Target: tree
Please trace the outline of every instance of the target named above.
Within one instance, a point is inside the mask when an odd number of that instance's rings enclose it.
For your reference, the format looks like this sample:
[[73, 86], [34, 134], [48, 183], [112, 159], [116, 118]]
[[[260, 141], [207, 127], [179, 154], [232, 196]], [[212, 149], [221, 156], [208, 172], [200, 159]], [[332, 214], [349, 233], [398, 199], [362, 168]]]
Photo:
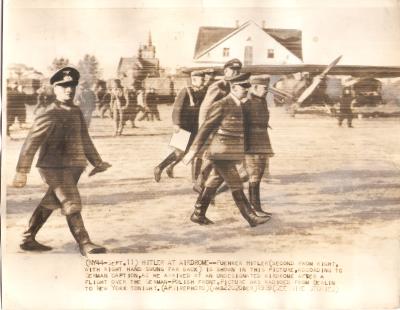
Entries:
[[92, 84], [97, 80], [101, 78], [101, 72], [99, 68], [99, 64], [95, 56], [93, 55], [86, 54], [83, 59], [79, 61], [78, 65], [78, 69], [80, 73], [82, 81], [86, 81], [90, 84]]
[[60, 58], [54, 58], [54, 59], [51, 66], [49, 66], [49, 70], [50, 72], [54, 72], [64, 67], [69, 65], [69, 59], [67, 58], [62, 57]]

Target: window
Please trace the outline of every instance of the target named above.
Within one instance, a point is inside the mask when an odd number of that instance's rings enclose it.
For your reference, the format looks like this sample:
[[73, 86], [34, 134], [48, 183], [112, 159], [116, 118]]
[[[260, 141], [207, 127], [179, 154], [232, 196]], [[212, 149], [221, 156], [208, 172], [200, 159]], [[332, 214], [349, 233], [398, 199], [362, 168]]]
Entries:
[[270, 58], [274, 58], [274, 49], [268, 49], [268, 52], [267, 57]]
[[229, 48], [223, 48], [223, 57], [229, 57]]

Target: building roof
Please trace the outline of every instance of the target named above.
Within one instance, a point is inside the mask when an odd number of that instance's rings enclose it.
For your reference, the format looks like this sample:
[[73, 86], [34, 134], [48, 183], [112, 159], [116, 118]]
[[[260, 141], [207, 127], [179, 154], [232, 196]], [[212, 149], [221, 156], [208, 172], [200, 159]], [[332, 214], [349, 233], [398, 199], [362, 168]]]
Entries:
[[130, 69], [143, 69], [144, 72], [149, 71], [158, 70], [159, 68], [159, 60], [156, 58], [151, 58], [127, 57], [121, 57], [120, 60], [117, 71], [120, 73], [128, 71]]
[[[227, 38], [234, 32], [238, 30], [238, 28], [216, 27], [200, 27], [198, 33], [194, 56], [195, 60], [199, 57], [204, 54], [204, 52], [210, 48], [215, 44]], [[260, 27], [263, 31], [272, 37], [296, 56], [302, 60], [302, 31], [295, 29], [285, 29], [263, 28]], [[246, 22], [241, 28], [246, 25], [250, 24], [250, 22]]]

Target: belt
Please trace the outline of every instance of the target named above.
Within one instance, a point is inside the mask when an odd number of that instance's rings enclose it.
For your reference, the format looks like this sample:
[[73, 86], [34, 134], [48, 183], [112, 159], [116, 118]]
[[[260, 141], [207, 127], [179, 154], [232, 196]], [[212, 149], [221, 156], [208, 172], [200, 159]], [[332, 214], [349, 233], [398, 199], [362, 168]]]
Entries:
[[227, 131], [222, 129], [218, 129], [217, 133], [221, 135], [230, 136], [234, 137], [243, 138], [243, 136], [244, 136], [242, 132], [235, 132]]

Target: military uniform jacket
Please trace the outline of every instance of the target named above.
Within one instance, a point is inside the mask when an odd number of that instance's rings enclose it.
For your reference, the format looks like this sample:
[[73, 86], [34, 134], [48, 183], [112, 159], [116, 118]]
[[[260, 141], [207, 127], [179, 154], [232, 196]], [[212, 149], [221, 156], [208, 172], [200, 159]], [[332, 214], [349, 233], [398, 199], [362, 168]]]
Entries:
[[121, 90], [121, 94], [117, 96], [116, 95], [112, 93], [111, 96], [110, 105], [112, 109], [127, 109], [128, 107], [129, 101], [126, 95]]
[[88, 133], [87, 127], [80, 108], [74, 105], [66, 105], [56, 101], [47, 107], [43, 113], [37, 116], [21, 150], [17, 167], [18, 172], [29, 173], [34, 156], [40, 146], [39, 158], [36, 166], [42, 168], [56, 168], [85, 167], [87, 164], [87, 159], [94, 167], [100, 165], [102, 161]]
[[199, 127], [203, 124], [210, 109], [214, 102], [220, 100], [229, 94], [230, 90], [230, 86], [228, 81], [223, 80], [219, 80], [210, 85], [207, 90], [206, 94], [200, 108], [199, 115]]
[[199, 111], [201, 103], [204, 98], [205, 93], [203, 89], [195, 90], [191, 87], [186, 87], [181, 89], [176, 98], [174, 103], [172, 115], [172, 120], [173, 124], [178, 126], [183, 129], [191, 132], [196, 134], [198, 127]]
[[200, 128], [191, 148], [197, 155], [203, 147], [206, 147], [206, 155], [209, 159], [218, 160], [230, 160], [241, 161], [244, 157], [244, 144], [243, 137], [244, 137], [242, 108], [230, 94], [212, 105], [206, 119]]
[[268, 132], [269, 112], [265, 98], [261, 98], [252, 94], [249, 95], [249, 100], [242, 105], [243, 112], [244, 128], [244, 138], [245, 154], [273, 154], [272, 148]]

